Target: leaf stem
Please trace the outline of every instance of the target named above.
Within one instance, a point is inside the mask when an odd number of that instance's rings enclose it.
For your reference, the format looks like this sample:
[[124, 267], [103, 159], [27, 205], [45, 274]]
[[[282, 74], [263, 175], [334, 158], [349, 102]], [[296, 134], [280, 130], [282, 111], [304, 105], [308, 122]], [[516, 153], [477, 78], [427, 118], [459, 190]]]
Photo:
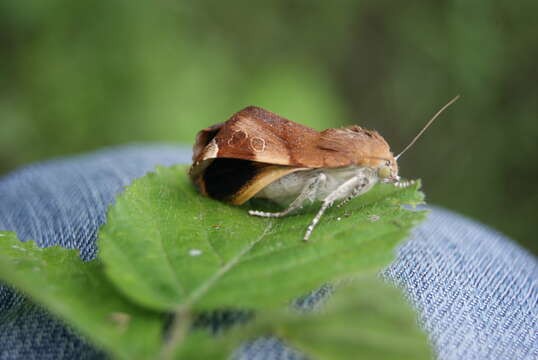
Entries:
[[191, 310], [190, 306], [180, 306], [174, 313], [172, 322], [170, 328], [169, 335], [167, 339], [164, 343], [161, 352], [160, 359], [165, 360], [169, 360], [173, 359], [174, 353], [177, 347], [182, 343], [191, 324]]

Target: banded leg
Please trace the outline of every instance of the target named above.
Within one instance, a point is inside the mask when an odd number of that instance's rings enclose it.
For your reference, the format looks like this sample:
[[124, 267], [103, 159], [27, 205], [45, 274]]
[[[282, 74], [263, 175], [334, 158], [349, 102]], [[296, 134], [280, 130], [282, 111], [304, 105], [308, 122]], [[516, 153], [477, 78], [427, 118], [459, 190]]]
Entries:
[[416, 181], [414, 180], [404, 180], [402, 181], [398, 181], [394, 183], [394, 187], [395, 186], [399, 188], [404, 188], [412, 185], [416, 183]]
[[363, 178], [363, 181], [356, 187], [352, 190], [351, 194], [342, 200], [337, 206], [337, 208], [339, 208], [343, 206], [356, 197], [360, 195], [365, 192], [366, 191], [364, 191], [369, 182], [368, 178]]
[[267, 217], [282, 217], [287, 215], [291, 213], [296, 210], [300, 209], [306, 201], [314, 201], [319, 188], [325, 184], [327, 178], [325, 174], [321, 173], [309, 181], [295, 200], [284, 210], [280, 212], [273, 213], [269, 212], [265, 212], [253, 210], [249, 210], [249, 214], [254, 216]]
[[338, 199], [346, 196], [347, 194], [354, 193], [357, 188], [358, 195], [359, 194], [364, 191], [365, 188], [368, 184], [368, 180], [364, 181], [366, 177], [362, 176], [355, 176], [342, 184], [334, 191], [326, 197], [323, 201], [322, 207], [320, 209], [308, 227], [303, 240], [307, 242], [311, 234], [317, 224], [326, 210], [333, 205], [334, 201]]

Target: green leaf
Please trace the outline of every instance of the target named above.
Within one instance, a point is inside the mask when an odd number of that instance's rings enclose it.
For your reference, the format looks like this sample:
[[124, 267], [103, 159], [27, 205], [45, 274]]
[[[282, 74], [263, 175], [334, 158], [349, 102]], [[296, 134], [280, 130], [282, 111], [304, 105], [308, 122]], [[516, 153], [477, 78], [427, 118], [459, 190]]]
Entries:
[[222, 360], [229, 359], [232, 352], [240, 343], [240, 340], [225, 336], [214, 336], [203, 330], [195, 330], [190, 332], [183, 342], [182, 342], [180, 347], [178, 347], [173, 355], [173, 358], [179, 360], [209, 360]]
[[408, 359], [416, 360], [432, 358], [426, 335], [418, 328], [416, 315], [403, 298], [399, 291], [372, 276], [361, 276], [352, 285], [348, 284], [335, 292], [326, 305], [310, 313], [304, 314], [287, 311], [269, 311], [260, 314], [254, 323], [237, 330], [227, 340], [234, 343], [246, 336], [252, 338], [262, 336], [275, 336], [289, 345], [314, 359], [334, 360], [363, 359], [397, 360]]
[[119, 293], [106, 277], [98, 261], [84, 262], [80, 260], [76, 251], [58, 247], [40, 248], [32, 241], [20, 242], [13, 232], [0, 232], [0, 279], [19, 289], [80, 330], [96, 343], [119, 357], [127, 359], [147, 359], [157, 353], [160, 345], [163, 322], [162, 315], [144, 309], [132, 303]]
[[302, 241], [303, 234], [314, 213], [308, 210], [299, 215], [280, 219], [267, 219], [248, 216], [245, 207], [234, 207], [202, 196], [195, 191], [186, 174], [186, 167], [158, 168], [156, 172], [135, 181], [117, 198], [116, 203], [109, 211], [107, 224], [99, 232], [99, 255], [105, 265], [105, 271], [114, 284], [133, 300], [145, 306], [161, 310], [194, 309], [198, 310], [227, 307], [252, 309], [280, 305], [326, 282], [365, 270], [379, 269], [391, 261], [395, 244], [405, 236], [413, 225], [423, 218], [425, 214], [402, 209], [401, 204], [414, 204], [422, 201], [423, 195], [418, 190], [419, 184], [402, 190], [389, 185], [381, 185], [343, 207], [330, 209], [319, 224], [308, 243]]

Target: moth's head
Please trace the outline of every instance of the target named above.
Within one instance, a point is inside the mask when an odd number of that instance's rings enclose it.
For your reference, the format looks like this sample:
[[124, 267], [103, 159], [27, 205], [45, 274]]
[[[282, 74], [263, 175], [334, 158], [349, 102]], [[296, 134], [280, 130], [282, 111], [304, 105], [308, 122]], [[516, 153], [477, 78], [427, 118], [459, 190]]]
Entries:
[[388, 183], [394, 183], [398, 182], [400, 178], [398, 175], [398, 167], [396, 159], [392, 157], [386, 160], [382, 160], [380, 165], [377, 168], [377, 175], [381, 182]]

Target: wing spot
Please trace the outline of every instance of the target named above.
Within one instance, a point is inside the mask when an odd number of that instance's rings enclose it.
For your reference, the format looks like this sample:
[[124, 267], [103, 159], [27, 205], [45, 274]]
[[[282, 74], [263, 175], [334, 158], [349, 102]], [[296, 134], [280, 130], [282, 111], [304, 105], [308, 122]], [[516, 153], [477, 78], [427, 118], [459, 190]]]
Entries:
[[250, 139], [250, 145], [251, 149], [255, 152], [260, 153], [265, 151], [266, 145], [265, 140], [259, 137], [254, 137]]
[[248, 136], [246, 132], [242, 130], [235, 130], [227, 141], [228, 145], [232, 146], [236, 146], [240, 144], [245, 141], [245, 140]]

